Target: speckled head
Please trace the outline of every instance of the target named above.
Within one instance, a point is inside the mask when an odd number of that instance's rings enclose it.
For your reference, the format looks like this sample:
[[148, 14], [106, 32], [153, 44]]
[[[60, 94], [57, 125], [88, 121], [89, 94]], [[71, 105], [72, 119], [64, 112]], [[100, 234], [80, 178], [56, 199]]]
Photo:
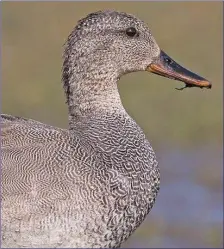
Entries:
[[77, 25], [68, 38], [65, 54], [67, 55], [73, 52], [77, 60], [89, 60], [89, 56], [93, 60], [94, 66], [101, 65], [108, 65], [108, 67], [113, 67], [113, 70], [116, 71], [117, 76], [120, 76], [124, 73], [141, 70], [145, 70], [154, 58], [158, 57], [160, 50], [147, 25], [142, 21], [132, 15], [121, 12], [109, 11], [100, 11], [95, 13], [90, 14], [85, 18], [79, 21]]
[[[79, 105], [89, 102], [100, 100], [101, 103], [112, 96], [115, 102], [119, 102], [119, 95], [115, 93], [117, 90], [116, 82], [124, 74], [136, 71], [148, 71], [170, 78], [185, 82], [188, 87], [194, 86], [211, 88], [211, 83], [197, 75], [180, 66], [160, 49], [150, 31], [148, 27], [144, 22], [132, 15], [121, 12], [107, 10], [90, 14], [79, 22], [69, 36], [65, 45], [63, 72], [63, 80], [68, 102], [70, 106]], [[111, 98], [109, 102], [114, 102]]]
[[106, 10], [90, 14], [82, 20], [80, 20], [69, 36], [65, 45], [63, 69], [63, 82], [69, 108], [69, 114], [73, 116], [82, 115], [89, 109], [97, 110], [102, 108], [108, 110], [112, 108], [116, 108], [121, 107], [120, 97], [117, 88], [117, 81], [122, 75], [130, 72], [137, 71], [146, 70], [148, 65], [152, 62], [154, 58], [158, 58], [160, 53], [160, 49], [146, 24], [132, 15], [120, 12]]

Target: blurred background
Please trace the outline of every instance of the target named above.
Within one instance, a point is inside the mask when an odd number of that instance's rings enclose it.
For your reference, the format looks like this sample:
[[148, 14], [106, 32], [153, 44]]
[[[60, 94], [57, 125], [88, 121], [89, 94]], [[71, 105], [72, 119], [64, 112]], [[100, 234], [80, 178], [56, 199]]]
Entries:
[[145, 221], [122, 247], [145, 247], [162, 248], [175, 247], [179, 248], [194, 247], [223, 247], [222, 226], [223, 222], [222, 153], [222, 94], [223, 90], [222, 79], [222, 39], [223, 35], [222, 16], [223, 10], [221, 2], [84, 2], [29, 2], [11, 3], [3, 2], [2, 10], [2, 112], [14, 115], [32, 118], [52, 125], [67, 128], [67, 109], [61, 82], [61, 72], [63, 45], [68, 35], [78, 20], [91, 12], [101, 9], [116, 9], [134, 14], [148, 23], [153, 34], [161, 48], [175, 60], [191, 70], [212, 81], [213, 85], [212, 90], [191, 88], [178, 92], [174, 87], [182, 87], [182, 83], [142, 72], [124, 76], [119, 83], [119, 88], [123, 103], [128, 112], [144, 130], [157, 154], [161, 170], [161, 189], [155, 205]]

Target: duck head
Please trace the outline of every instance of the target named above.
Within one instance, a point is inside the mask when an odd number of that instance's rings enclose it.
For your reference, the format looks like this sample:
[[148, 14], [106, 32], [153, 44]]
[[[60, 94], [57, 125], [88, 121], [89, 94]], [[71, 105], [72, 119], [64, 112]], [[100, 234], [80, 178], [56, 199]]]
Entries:
[[161, 50], [151, 33], [149, 27], [142, 21], [136, 17], [126, 13], [114, 11], [100, 11], [91, 14], [80, 20], [69, 36], [65, 44], [63, 68], [62, 78], [68, 104], [70, 116], [83, 116], [85, 113], [100, 110], [107, 110], [122, 109], [122, 105], [117, 86], [117, 82], [122, 75], [132, 72], [139, 71], [148, 71], [165, 77], [170, 78], [184, 82], [186, 87], [190, 87], [211, 88], [211, 83], [207, 80], [196, 74], [186, 69], [178, 64]]
[[159, 47], [146, 24], [134, 16], [126, 13], [114, 11], [99, 11], [89, 15], [78, 22], [78, 24], [72, 32], [67, 40], [65, 52], [64, 74], [64, 78], [69, 77], [66, 73], [66, 66], [69, 64], [75, 67], [79, 62], [80, 71], [84, 71], [87, 73], [93, 72], [95, 67], [98, 71], [98, 76], [106, 77], [106, 73], [111, 78], [115, 77], [119, 78], [124, 74], [136, 71], [148, 71], [166, 77], [184, 82], [187, 87], [211, 88], [211, 83], [202, 77], [184, 68], [177, 63], [164, 52]]

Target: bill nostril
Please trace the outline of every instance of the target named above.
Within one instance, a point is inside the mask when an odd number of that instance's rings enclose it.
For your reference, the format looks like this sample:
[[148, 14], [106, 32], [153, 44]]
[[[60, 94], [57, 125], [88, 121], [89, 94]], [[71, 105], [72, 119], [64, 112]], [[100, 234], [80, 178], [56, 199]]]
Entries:
[[165, 60], [166, 63], [171, 64], [172, 62], [172, 60], [170, 58], [166, 57]]

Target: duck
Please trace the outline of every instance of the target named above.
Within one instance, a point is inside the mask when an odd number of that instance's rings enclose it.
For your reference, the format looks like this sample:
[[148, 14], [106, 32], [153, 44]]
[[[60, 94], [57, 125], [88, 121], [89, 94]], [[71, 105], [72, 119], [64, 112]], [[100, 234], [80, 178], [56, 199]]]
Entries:
[[147, 24], [134, 15], [114, 10], [101, 10], [90, 14], [80, 20], [67, 38], [64, 48], [62, 71], [62, 81], [68, 108], [68, 129], [64, 129], [45, 124], [32, 119], [5, 114], [1, 114], [2, 190], [2, 247], [13, 248], [118, 248], [125, 242], [142, 223], [150, 211], [154, 204], [160, 188], [160, 171], [155, 153], [143, 130], [126, 111], [122, 103], [118, 89], [118, 82], [121, 77], [126, 74], [139, 71], [147, 71], [165, 77], [183, 82], [188, 87], [211, 88], [211, 82], [181, 66], [160, 49]]

